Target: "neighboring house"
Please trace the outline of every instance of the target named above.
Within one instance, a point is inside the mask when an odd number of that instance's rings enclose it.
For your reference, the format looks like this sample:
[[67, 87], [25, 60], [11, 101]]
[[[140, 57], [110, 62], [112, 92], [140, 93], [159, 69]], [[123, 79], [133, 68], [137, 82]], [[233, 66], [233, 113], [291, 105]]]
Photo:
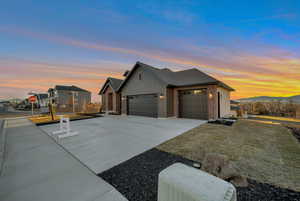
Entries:
[[57, 85], [53, 88], [50, 88], [48, 91], [50, 101], [56, 105], [56, 111], [61, 112], [81, 112], [85, 110], [86, 105], [91, 103], [91, 92], [88, 91], [80, 88], [76, 86], [67, 86]]
[[[127, 73], [125, 80], [121, 83], [119, 88], [114, 92], [121, 94], [121, 114], [146, 116], [153, 117], [173, 117], [184, 118], [207, 119], [214, 119], [225, 116], [230, 114], [230, 92], [235, 90], [224, 83], [194, 68], [186, 70], [174, 72], [167, 68], [159, 69], [140, 62], [137, 62], [131, 71]], [[110, 100], [105, 93], [99, 93], [103, 96], [105, 100]]]
[[118, 88], [119, 88], [123, 80], [110, 77], [109, 77], [104, 84], [101, 89], [99, 93], [102, 97], [101, 98], [102, 106], [101, 110], [107, 112], [112, 112], [118, 114], [122, 113], [121, 112], [121, 96], [119, 92], [118, 93]]
[[10, 104], [10, 102], [8, 101], [3, 101], [5, 100], [1, 101], [0, 99], [0, 112], [6, 112], [8, 107]]
[[241, 106], [240, 108], [239, 102], [232, 100], [230, 100], [230, 115], [234, 116], [235, 117], [240, 116], [241, 110]]
[[296, 113], [295, 117], [298, 119], [300, 119], [300, 107], [296, 109]]
[[48, 107], [49, 101], [49, 99], [48, 94], [35, 94], [37, 101], [39, 107]]

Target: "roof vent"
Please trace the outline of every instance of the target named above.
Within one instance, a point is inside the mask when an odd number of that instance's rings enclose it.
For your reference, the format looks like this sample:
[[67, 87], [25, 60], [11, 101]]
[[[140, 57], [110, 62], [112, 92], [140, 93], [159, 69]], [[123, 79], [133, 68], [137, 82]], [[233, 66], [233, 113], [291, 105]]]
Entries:
[[168, 68], [164, 68], [160, 70], [166, 71], [173, 72]]
[[130, 72], [129, 70], [126, 70], [123, 75], [125, 77], [127, 77]]

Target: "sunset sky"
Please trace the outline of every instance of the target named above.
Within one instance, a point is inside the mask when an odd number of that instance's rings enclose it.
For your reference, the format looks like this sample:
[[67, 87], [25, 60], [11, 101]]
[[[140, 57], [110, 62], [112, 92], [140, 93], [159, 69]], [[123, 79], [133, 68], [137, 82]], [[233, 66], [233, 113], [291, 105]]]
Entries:
[[166, 67], [175, 70], [182, 70], [194, 67], [219, 79], [236, 89], [232, 95], [233, 99], [252, 96], [287, 96], [300, 94], [300, 0], [252, 0], [248, 1], [210, 0], [181, 0], [148, 1], [126, 0], [110, 1], [95, 0], [83, 1], [27, 0], [20, 1], [11, 0], [1, 1], [0, 16], [0, 98], [25, 97], [29, 91], [44, 92], [55, 85], [75, 85], [92, 91], [94, 101], [100, 101], [97, 93], [105, 80], [108, 76], [121, 78], [124, 71], [133, 67], [137, 60], [161, 68]]

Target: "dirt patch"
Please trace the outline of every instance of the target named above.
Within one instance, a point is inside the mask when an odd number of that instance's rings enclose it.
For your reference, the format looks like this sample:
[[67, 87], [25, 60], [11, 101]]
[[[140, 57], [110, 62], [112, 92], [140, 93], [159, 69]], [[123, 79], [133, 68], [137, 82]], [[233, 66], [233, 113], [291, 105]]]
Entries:
[[280, 125], [266, 124], [253, 121], [243, 120], [238, 120], [232, 127], [221, 125], [209, 124], [205, 124], [191, 130], [156, 147], [161, 150], [182, 156], [195, 161], [202, 162], [205, 153], [216, 153], [223, 154], [236, 163], [237, 167], [243, 176], [254, 179], [258, 181], [296, 190], [300, 192], [300, 145], [288, 129]]

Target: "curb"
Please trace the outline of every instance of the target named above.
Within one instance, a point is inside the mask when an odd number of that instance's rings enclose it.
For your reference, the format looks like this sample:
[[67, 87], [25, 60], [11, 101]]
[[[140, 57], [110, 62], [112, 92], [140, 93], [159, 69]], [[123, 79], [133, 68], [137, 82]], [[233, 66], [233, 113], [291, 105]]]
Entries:
[[[45, 125], [56, 124], [60, 122], [60, 120], [53, 120], [55, 121], [45, 122], [37, 123], [31, 122], [37, 126], [41, 126]], [[74, 121], [85, 120], [89, 119], [98, 118], [99, 116], [98, 117], [92, 116], [91, 117], [83, 118], [78, 118], [70, 119], [70, 121]]]

